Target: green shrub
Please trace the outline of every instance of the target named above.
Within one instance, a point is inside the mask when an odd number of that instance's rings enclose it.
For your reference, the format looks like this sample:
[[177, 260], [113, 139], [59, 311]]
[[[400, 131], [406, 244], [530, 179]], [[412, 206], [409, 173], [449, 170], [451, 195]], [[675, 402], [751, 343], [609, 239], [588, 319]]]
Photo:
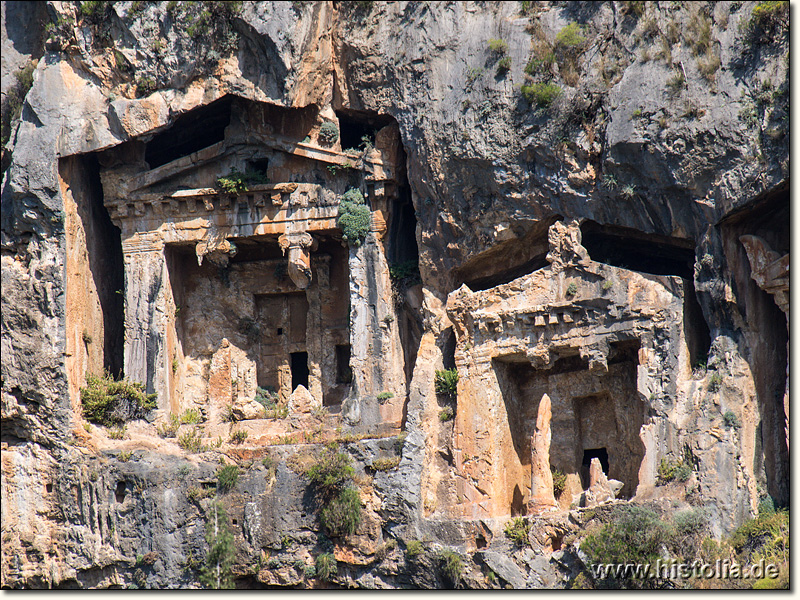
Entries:
[[463, 573], [464, 567], [462, 559], [459, 554], [446, 548], [439, 553], [439, 559], [443, 573], [449, 578], [454, 588], [457, 587]]
[[371, 464], [371, 468], [375, 470], [381, 472], [390, 470], [395, 468], [399, 465], [400, 461], [399, 455], [394, 457], [386, 458], [379, 458], [374, 460]]
[[445, 422], [449, 421], [453, 419], [455, 415], [453, 408], [448, 406], [444, 408], [439, 412], [439, 419], [441, 422]]
[[551, 466], [551, 470], [553, 481], [554, 494], [555, 498], [559, 498], [566, 488], [566, 483], [567, 477], [565, 473], [555, 467]]
[[722, 375], [716, 372], [710, 376], [707, 386], [707, 390], [710, 392], [715, 392], [719, 390], [721, 386], [722, 380]]
[[163, 438], [174, 438], [176, 435], [180, 425], [180, 418], [174, 414], [170, 414], [166, 423], [158, 424], [157, 431], [158, 435]]
[[315, 573], [318, 578], [324, 581], [329, 581], [338, 573], [338, 564], [333, 554], [329, 553], [324, 553], [319, 555], [318, 555], [315, 561]]
[[[653, 564], [661, 555], [663, 545], [669, 544], [671, 531], [655, 512], [647, 508], [631, 504], [624, 504], [614, 508], [610, 516], [610, 521], [588, 535], [579, 547], [588, 555], [591, 564], [613, 563]], [[604, 582], [613, 586], [636, 587], [649, 584], [647, 580], [613, 580]]]
[[339, 137], [339, 131], [337, 126], [333, 122], [327, 121], [321, 125], [318, 137], [320, 141], [327, 145], [331, 145], [337, 141]]
[[672, 481], [676, 481], [683, 482], [687, 481], [691, 474], [692, 470], [691, 464], [683, 460], [662, 459], [658, 468], [658, 480], [657, 485], [663, 485]]
[[496, 75], [501, 76], [508, 72], [510, 70], [512, 63], [510, 56], [505, 56], [498, 61], [496, 71]]
[[394, 394], [391, 392], [382, 392], [377, 395], [377, 400], [382, 403], [383, 402], [394, 397]]
[[361, 503], [358, 491], [350, 486], [341, 490], [338, 496], [327, 502], [320, 513], [320, 522], [331, 537], [338, 537], [347, 534], [351, 535], [355, 533], [361, 520]]
[[575, 282], [571, 282], [567, 287], [566, 292], [565, 292], [567, 296], [574, 296], [577, 292], [577, 285]]
[[504, 528], [505, 535], [517, 545], [521, 546], [525, 546], [529, 545], [529, 534], [531, 527], [531, 523], [523, 517], [516, 517], [509, 521]]
[[602, 291], [606, 291], [612, 288], [613, 286], [613, 281], [609, 279], [605, 279], [602, 285]]
[[229, 442], [235, 444], [240, 444], [244, 442], [248, 437], [248, 432], [245, 430], [238, 430], [231, 433], [229, 437]]
[[337, 445], [332, 444], [327, 446], [313, 464], [306, 470], [306, 475], [313, 484], [326, 496], [332, 496], [346, 486], [354, 477], [355, 471], [352, 465], [352, 460], [348, 454], [339, 451]]
[[774, 502], [771, 496], [767, 496], [760, 501], [758, 508], [758, 515], [763, 516], [772, 514], [776, 512]]
[[701, 554], [704, 540], [708, 539], [709, 532], [709, 514], [706, 508], [695, 508], [681, 511], [673, 515], [671, 522], [672, 527], [669, 548], [674, 556], [679, 556], [687, 562]]
[[578, 48], [582, 46], [586, 41], [586, 39], [581, 28], [578, 24], [573, 22], [562, 28], [560, 32], [557, 34], [555, 43], [557, 48], [567, 49]]
[[493, 38], [488, 40], [488, 45], [489, 49], [493, 54], [500, 55], [504, 55], [508, 53], [509, 47], [507, 42], [502, 39], [497, 38]]
[[127, 424], [120, 425], [114, 426], [108, 429], [107, 434], [110, 439], [119, 440], [124, 439], [127, 434]]
[[360, 246], [370, 229], [371, 217], [370, 207], [365, 202], [364, 197], [358, 189], [350, 189], [343, 195], [339, 205], [339, 211], [337, 219], [337, 225], [342, 230], [343, 238], [347, 243], [356, 247]]
[[121, 462], [128, 462], [132, 457], [132, 452], [128, 451], [122, 451], [118, 454], [117, 459]]
[[110, 374], [106, 373], [101, 376], [87, 375], [87, 385], [80, 390], [83, 416], [92, 423], [106, 425], [121, 424], [131, 420], [143, 418], [147, 413], [157, 407], [156, 402], [157, 394], [146, 394], [141, 383], [124, 380], [114, 380]]
[[738, 417], [734, 412], [729, 410], [724, 413], [723, 418], [724, 423], [726, 428], [732, 428], [737, 429], [741, 427], [741, 423]]
[[249, 169], [242, 173], [234, 166], [227, 175], [217, 179], [217, 188], [231, 194], [238, 194], [249, 190], [249, 186], [267, 184], [270, 182], [269, 177], [263, 172]]
[[556, 84], [547, 82], [549, 83], [533, 83], [529, 85], [522, 85], [521, 90], [522, 96], [531, 104], [535, 104], [542, 108], [547, 108], [559, 97], [562, 91], [560, 86]]
[[745, 26], [749, 35], [751, 41], [769, 40], [774, 39], [776, 33], [788, 27], [789, 21], [789, 9], [790, 3], [785, 0], [781, 1], [770, 1], [758, 2], [754, 7], [750, 19]]
[[422, 542], [417, 540], [412, 540], [407, 543], [406, 548], [406, 555], [412, 558], [418, 556], [424, 552], [424, 546]]
[[436, 370], [434, 382], [435, 386], [435, 392], [438, 394], [453, 396], [457, 395], [457, 385], [459, 378], [456, 367], [451, 369], [441, 370]]
[[152, 77], [146, 76], [140, 76], [136, 81], [136, 92], [138, 96], [147, 96], [155, 92], [158, 88], [156, 81]]
[[765, 562], [780, 563], [788, 561], [789, 541], [789, 513], [783, 510], [761, 515], [741, 525], [733, 534], [730, 539], [730, 543], [743, 560], [756, 561], [761, 558], [765, 558]]
[[202, 415], [201, 411], [195, 408], [189, 408], [184, 411], [180, 417], [180, 424], [196, 424], [201, 423], [202, 419]]
[[217, 489], [223, 493], [230, 491], [235, 486], [238, 481], [240, 470], [237, 465], [226, 465], [217, 470]]
[[193, 453], [199, 452], [202, 447], [202, 440], [200, 432], [197, 428], [194, 428], [178, 437], [178, 443], [180, 447], [188, 452]]
[[415, 283], [421, 282], [421, 278], [419, 268], [419, 264], [418, 260], [411, 260], [400, 263], [389, 264], [389, 273], [392, 280], [398, 281], [411, 280]]
[[200, 581], [206, 588], [217, 589], [234, 589], [233, 572], [232, 568], [235, 560], [235, 550], [233, 533], [231, 533], [227, 515], [223, 506], [218, 502], [214, 502], [212, 513], [206, 525], [206, 542], [209, 548], [205, 562], [200, 572]]
[[543, 48], [539, 48], [535, 52], [526, 65], [523, 71], [528, 75], [533, 76], [537, 74], [543, 74], [549, 72], [556, 59], [554, 52], [551, 50]]

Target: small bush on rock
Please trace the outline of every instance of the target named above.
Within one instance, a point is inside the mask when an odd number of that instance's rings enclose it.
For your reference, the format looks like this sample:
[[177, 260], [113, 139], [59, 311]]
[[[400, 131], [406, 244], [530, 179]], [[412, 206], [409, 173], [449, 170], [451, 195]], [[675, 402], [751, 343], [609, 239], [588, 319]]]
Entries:
[[412, 540], [407, 543], [406, 550], [406, 555], [413, 558], [423, 553], [424, 551], [424, 547], [422, 542], [417, 540]]
[[350, 456], [344, 452], [340, 452], [336, 443], [327, 446], [316, 460], [306, 471], [306, 475], [313, 484], [326, 496], [332, 496], [342, 489], [348, 483], [353, 480], [355, 473]]
[[355, 247], [360, 246], [370, 229], [371, 215], [370, 208], [365, 202], [364, 197], [358, 189], [349, 189], [342, 197], [339, 207], [339, 214], [337, 220], [337, 224], [342, 231], [343, 235], [343, 240]]
[[[592, 564], [616, 563], [652, 564], [661, 556], [662, 547], [670, 541], [670, 529], [654, 511], [640, 506], [629, 504], [615, 507], [610, 517], [610, 521], [587, 536], [580, 547], [588, 556]], [[644, 580], [629, 579], [631, 580], [605, 582], [605, 587], [640, 587]]]
[[338, 573], [338, 564], [333, 554], [329, 553], [324, 553], [319, 555], [318, 555], [315, 561], [315, 573], [318, 578], [324, 581], [329, 581]]
[[732, 428], [737, 429], [741, 427], [741, 423], [738, 417], [734, 412], [729, 410], [723, 415], [723, 419], [724, 423], [727, 428]]
[[333, 122], [327, 121], [321, 125], [318, 136], [320, 141], [326, 145], [330, 145], [336, 142], [339, 137], [339, 131], [337, 126]]
[[217, 489], [221, 492], [225, 493], [233, 489], [238, 481], [240, 471], [238, 465], [226, 465], [217, 470]]
[[436, 394], [455, 396], [457, 392], [457, 384], [459, 377], [456, 367], [451, 369], [441, 370], [435, 370], [435, 379], [434, 381]]
[[461, 556], [457, 553], [451, 550], [445, 549], [440, 552], [439, 557], [443, 573], [449, 578], [454, 588], [457, 587], [463, 573], [464, 567]]
[[87, 375], [87, 385], [80, 390], [83, 416], [92, 423], [108, 426], [124, 423], [131, 420], [143, 418], [147, 413], [157, 407], [156, 402], [157, 394], [146, 394], [142, 384], [137, 382], [129, 382], [125, 379], [115, 380], [106, 372], [103, 376]]
[[341, 490], [338, 496], [326, 504], [321, 511], [320, 518], [322, 524], [330, 536], [335, 537], [354, 534], [361, 520], [361, 503], [358, 491], [353, 488], [349, 487]]
[[692, 469], [690, 464], [682, 460], [678, 460], [662, 459], [658, 468], [658, 485], [663, 485], [674, 480], [681, 482], [687, 481], [691, 474]]
[[522, 86], [521, 91], [522, 95], [530, 104], [534, 104], [541, 108], [548, 108], [562, 93], [561, 87], [553, 83], [541, 83], [541, 82]]
[[505, 527], [504, 530], [505, 535], [516, 544], [520, 546], [526, 546], [530, 543], [528, 538], [531, 527], [531, 523], [523, 517], [516, 517], [508, 522]]

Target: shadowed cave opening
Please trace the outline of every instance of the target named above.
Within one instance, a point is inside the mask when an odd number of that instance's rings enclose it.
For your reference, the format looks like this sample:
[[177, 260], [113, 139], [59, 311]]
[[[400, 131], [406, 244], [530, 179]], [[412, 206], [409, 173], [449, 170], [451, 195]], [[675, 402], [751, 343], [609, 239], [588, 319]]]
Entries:
[[364, 138], [369, 138], [370, 142], [374, 145], [376, 132], [382, 128], [395, 122], [391, 116], [381, 114], [370, 111], [361, 111], [350, 109], [340, 109], [335, 112], [339, 122], [341, 147], [343, 150], [351, 148], [359, 148]]
[[455, 288], [459, 287], [462, 283], [466, 285], [474, 292], [486, 290], [509, 282], [547, 266], [546, 256], [549, 251], [548, 230], [551, 225], [562, 218], [556, 214], [549, 218], [539, 221], [526, 232], [497, 244], [488, 250], [469, 260], [454, 272]]
[[65, 226], [67, 245], [67, 328], [73, 338], [78, 338], [78, 349], [73, 349], [72, 361], [79, 360], [81, 351], [87, 355], [85, 364], [75, 365], [84, 372], [74, 374], [80, 379], [87, 372], [98, 374], [104, 370], [118, 378], [123, 376], [124, 328], [124, 274], [121, 232], [113, 223], [103, 202], [103, 190], [100, 177], [100, 167], [96, 154], [66, 157], [59, 161], [59, 174], [62, 181], [69, 189], [72, 202], [65, 198]]
[[309, 379], [308, 356], [308, 352], [296, 352], [290, 354], [291, 373], [292, 381], [292, 391], [301, 385], [308, 388]]
[[225, 96], [207, 105], [195, 109], [177, 118], [175, 122], [167, 129], [154, 135], [152, 139], [146, 144], [145, 159], [151, 169], [158, 167], [224, 140], [225, 128], [230, 124], [233, 96]]
[[762, 288], [752, 279], [751, 266], [741, 236], [752, 235], [760, 237], [781, 257], [790, 252], [790, 189], [788, 179], [784, 184], [762, 195], [732, 214], [718, 225], [724, 252], [734, 279], [735, 306], [746, 323], [744, 335], [751, 350], [744, 355], [753, 375], [760, 419], [757, 426], [756, 443], [763, 447], [763, 464], [758, 457], [755, 470], [759, 478], [766, 477], [765, 486], [776, 506], [787, 506], [790, 498], [789, 481], [789, 459], [787, 410], [785, 406], [788, 363], [788, 319], [776, 302], [776, 298]]
[[645, 233], [630, 228], [602, 225], [588, 219], [581, 224], [582, 244], [592, 260], [630, 270], [653, 275], [682, 277], [684, 289], [683, 327], [692, 365], [705, 363], [711, 344], [710, 331], [697, 298], [694, 281], [695, 246], [691, 240]]
[[609, 470], [609, 463], [608, 452], [606, 448], [596, 448], [592, 449], [584, 449], [581, 465], [581, 473], [580, 473], [582, 485], [586, 489], [589, 485], [589, 473], [592, 458], [599, 458], [604, 474], [608, 474]]

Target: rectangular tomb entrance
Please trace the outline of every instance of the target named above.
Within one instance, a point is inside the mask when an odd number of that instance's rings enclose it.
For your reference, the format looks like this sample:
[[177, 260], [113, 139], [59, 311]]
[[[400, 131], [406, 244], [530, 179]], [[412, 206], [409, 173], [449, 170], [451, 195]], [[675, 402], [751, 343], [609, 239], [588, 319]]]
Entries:
[[586, 361], [577, 356], [567, 356], [556, 361], [550, 369], [537, 369], [520, 356], [500, 357], [493, 360], [507, 415], [509, 446], [515, 450], [504, 454], [508, 505], [510, 514], [522, 514], [529, 499], [531, 482], [531, 441], [535, 432], [539, 403], [546, 393], [552, 404], [550, 466], [566, 474], [565, 490], [557, 500], [562, 507], [571, 505], [573, 495], [588, 488], [588, 467], [592, 458], [598, 458], [607, 476], [624, 483], [618, 497], [630, 498], [636, 493], [639, 471], [644, 455], [644, 446], [639, 436], [644, 419], [644, 405], [636, 386], [638, 342], [613, 343], [606, 373], [591, 372]]

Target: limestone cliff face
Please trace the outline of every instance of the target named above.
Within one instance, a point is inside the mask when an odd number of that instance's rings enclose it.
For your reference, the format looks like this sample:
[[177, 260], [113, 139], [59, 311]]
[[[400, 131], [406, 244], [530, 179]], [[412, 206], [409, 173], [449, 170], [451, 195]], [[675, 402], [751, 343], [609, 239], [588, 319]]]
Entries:
[[[466, 558], [462, 586], [491, 588], [484, 566], [514, 587], [560, 587], [571, 576], [562, 537], [577, 528], [596, 479], [622, 500], [670, 497], [710, 508], [713, 535], [731, 532], [768, 493], [778, 504], [788, 502], [788, 262], [789, 240], [788, 24], [754, 19], [756, 3], [402, 2], [84, 3], [3, 2], [2, 356], [2, 585], [10, 587], [193, 587], [207, 548], [205, 534], [220, 457], [246, 470], [224, 502], [234, 529], [236, 583], [241, 587], [322, 585], [308, 570], [322, 551], [340, 562], [334, 584], [364, 587], [451, 586], [432, 551], [412, 556], [401, 551], [412, 541], [454, 548]], [[354, 461], [363, 518], [355, 534], [323, 537], [301, 466], [331, 438], [342, 441]], [[121, 441], [81, 415], [80, 388], [105, 368], [158, 394], [157, 409], [129, 426]], [[361, 239], [344, 239], [340, 218], [351, 188], [362, 192], [370, 212]], [[508, 559], [503, 526], [511, 515], [531, 515], [531, 550]], [[567, 477], [555, 509], [542, 485], [554, 485], [541, 452]], [[256, 170], [270, 179], [222, 190], [219, 179]], [[691, 466], [687, 480], [661, 485], [660, 464]], [[436, 373], [452, 367], [458, 371], [457, 394], [441, 394]], [[157, 433], [189, 409], [201, 416], [164, 438]], [[274, 388], [276, 407], [265, 415], [255, 388]], [[189, 452], [177, 439], [196, 430], [206, 451]], [[419, 281], [399, 267], [419, 261]], [[552, 438], [546, 450], [535, 434], [547, 430]], [[589, 477], [599, 461], [607, 477]]]

